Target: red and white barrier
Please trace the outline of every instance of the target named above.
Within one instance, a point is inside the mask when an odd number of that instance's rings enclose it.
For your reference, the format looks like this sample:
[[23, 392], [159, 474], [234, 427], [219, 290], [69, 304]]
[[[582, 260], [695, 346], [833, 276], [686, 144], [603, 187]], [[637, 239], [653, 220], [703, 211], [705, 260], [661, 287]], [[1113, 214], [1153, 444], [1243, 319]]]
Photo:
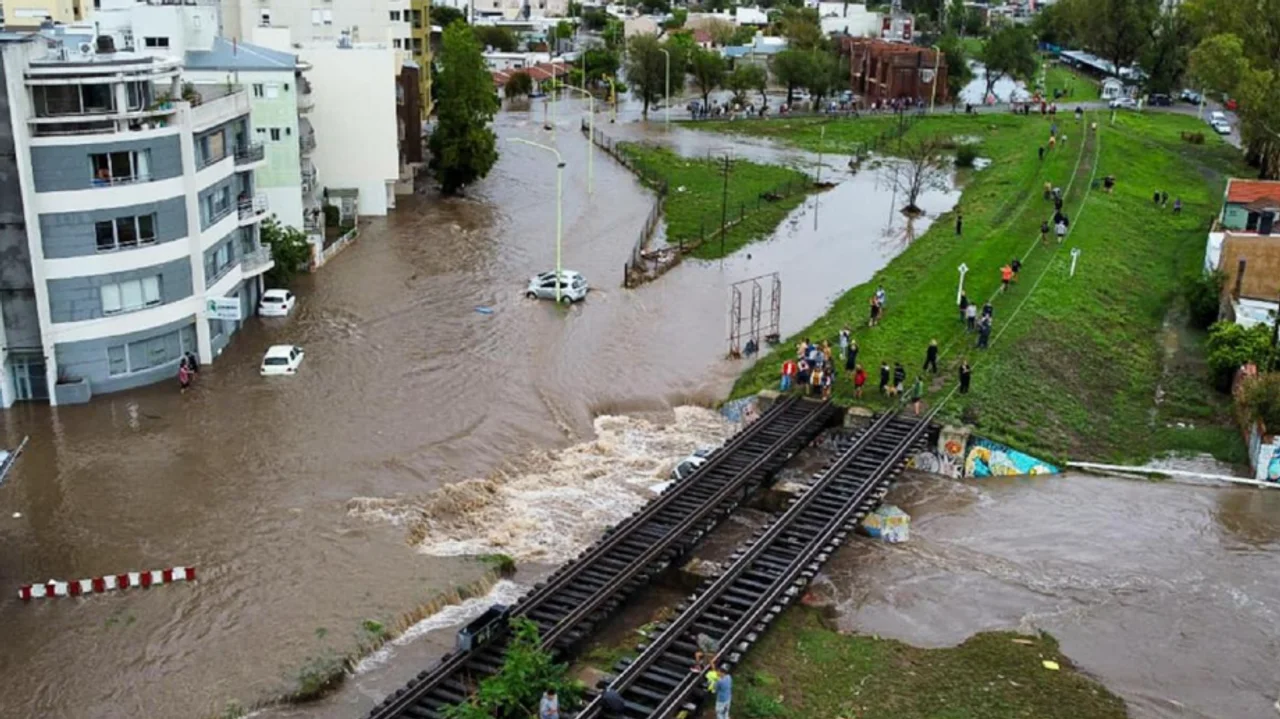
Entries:
[[158, 585], [184, 581], [194, 581], [196, 576], [194, 567], [175, 567], [167, 569], [142, 572], [132, 572], [67, 582], [52, 580], [42, 584], [24, 585], [19, 590], [19, 598], [25, 600], [40, 598], [78, 596], [132, 588], [147, 588]]

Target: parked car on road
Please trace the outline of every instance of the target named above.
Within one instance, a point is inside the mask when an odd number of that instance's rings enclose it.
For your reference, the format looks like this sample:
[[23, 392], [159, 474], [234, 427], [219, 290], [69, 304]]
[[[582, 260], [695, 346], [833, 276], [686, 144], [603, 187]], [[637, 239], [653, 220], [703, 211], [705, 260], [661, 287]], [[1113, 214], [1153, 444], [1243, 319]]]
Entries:
[[282, 289], [269, 289], [264, 292], [260, 300], [258, 308], [258, 315], [266, 317], [280, 317], [287, 316], [296, 303], [296, 297], [290, 291]]
[[[589, 287], [583, 275], [575, 271], [569, 270], [560, 270], [560, 301], [566, 304], [584, 299], [589, 291]], [[527, 287], [526, 296], [531, 299], [556, 299], [556, 271], [548, 271], [532, 277]]]
[[304, 358], [304, 352], [301, 347], [290, 345], [274, 345], [269, 348], [265, 354], [260, 369], [261, 376], [282, 375], [294, 375]]
[[1149, 105], [1154, 106], [1171, 106], [1173, 103], [1172, 98], [1166, 94], [1157, 93], [1149, 95]]
[[1227, 135], [1231, 134], [1232, 129], [1229, 123], [1225, 120], [1211, 121], [1211, 126], [1219, 135]]
[[1108, 105], [1111, 109], [1137, 109], [1137, 101], [1132, 98], [1124, 97], [1120, 97], [1110, 101]]
[[1200, 93], [1191, 89], [1183, 89], [1180, 95], [1180, 99], [1193, 104], [1200, 104], [1202, 97]]

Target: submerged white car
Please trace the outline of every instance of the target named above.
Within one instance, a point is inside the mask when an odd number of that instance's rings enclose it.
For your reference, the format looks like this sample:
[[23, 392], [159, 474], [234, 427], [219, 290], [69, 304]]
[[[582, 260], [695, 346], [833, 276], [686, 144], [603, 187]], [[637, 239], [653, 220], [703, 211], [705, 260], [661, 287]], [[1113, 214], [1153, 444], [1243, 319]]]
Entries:
[[707, 458], [714, 452], [714, 448], [707, 447], [705, 448], [699, 448], [683, 459], [671, 470], [669, 477], [672, 480], [683, 480], [691, 475], [706, 462]]
[[288, 290], [280, 289], [269, 289], [263, 293], [258, 306], [258, 315], [266, 317], [282, 317], [287, 316], [296, 303], [296, 296]]
[[[561, 270], [559, 275], [560, 295], [561, 302], [568, 303], [580, 301], [586, 297], [589, 287], [583, 275], [575, 271], [569, 270]], [[555, 271], [549, 271], [536, 275], [531, 278], [526, 291], [526, 296], [531, 299], [548, 299], [555, 300], [557, 296], [556, 290], [557, 280]]]
[[304, 357], [304, 352], [301, 347], [290, 345], [276, 345], [269, 348], [265, 354], [260, 369], [261, 376], [284, 375], [291, 375], [295, 374]]

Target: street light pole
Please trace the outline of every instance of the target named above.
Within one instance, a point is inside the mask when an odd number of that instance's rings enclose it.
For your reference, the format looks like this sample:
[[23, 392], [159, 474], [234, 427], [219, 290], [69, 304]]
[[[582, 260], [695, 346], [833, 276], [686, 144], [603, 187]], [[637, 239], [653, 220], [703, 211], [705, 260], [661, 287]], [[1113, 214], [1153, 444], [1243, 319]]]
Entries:
[[561, 303], [561, 279], [562, 275], [561, 260], [562, 228], [563, 182], [563, 171], [565, 164], [559, 151], [552, 147], [520, 138], [508, 138], [512, 142], [529, 145], [554, 154], [557, 161], [557, 171], [556, 188], [557, 196], [556, 219], [555, 266], [555, 295], [557, 304]]
[[591, 93], [581, 89], [566, 85], [566, 89], [583, 93], [587, 98], [589, 102], [589, 133], [588, 164], [588, 195], [593, 194], [593, 176], [594, 138], [594, 97]]
[[670, 111], [670, 55], [668, 50], [664, 49], [660, 49], [666, 59], [665, 82], [664, 105], [665, 103], [665, 128], [669, 131]]
[[930, 110], [930, 115], [934, 114], [936, 95], [936, 88], [938, 72], [940, 67], [941, 50], [936, 45], [931, 48], [935, 51], [935, 64], [933, 77], [931, 87]]

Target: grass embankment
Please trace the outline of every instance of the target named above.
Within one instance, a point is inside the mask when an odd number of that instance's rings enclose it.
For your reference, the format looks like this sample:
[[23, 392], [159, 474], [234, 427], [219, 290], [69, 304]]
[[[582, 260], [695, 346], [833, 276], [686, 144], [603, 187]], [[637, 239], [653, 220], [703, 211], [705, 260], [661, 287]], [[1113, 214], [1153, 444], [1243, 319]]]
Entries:
[[1052, 63], [1047, 66], [1045, 74], [1045, 89], [1048, 97], [1052, 98], [1055, 89], [1060, 89], [1071, 93], [1058, 100], [1060, 111], [1063, 107], [1070, 109], [1070, 103], [1096, 101], [1100, 99], [1100, 85], [1096, 80], [1061, 64]]
[[[1051, 636], [1025, 637], [1007, 633], [982, 633], [951, 649], [919, 649], [896, 641], [838, 634], [823, 627], [815, 610], [797, 606], [783, 613], [735, 673], [734, 715], [752, 719], [834, 719], [840, 717], [866, 719], [1001, 719], [1005, 717], [1036, 717], [1040, 719], [1107, 719], [1127, 716], [1123, 701], [1089, 678], [1075, 672]], [[1061, 670], [1045, 669], [1042, 661], [1057, 662]]]
[[[1237, 152], [1214, 137], [1200, 147], [1181, 141], [1178, 131], [1202, 129], [1202, 123], [1178, 115], [1122, 113], [1113, 127], [1101, 121], [1096, 144], [1081, 148], [1084, 130], [1069, 114], [1057, 119], [1070, 140], [1040, 162], [1035, 151], [1046, 139], [1049, 120], [1035, 116], [933, 117], [920, 121], [910, 132], [942, 132], [953, 122], [952, 134], [982, 134], [980, 153], [997, 161], [976, 175], [963, 194], [964, 236], [956, 238], [951, 216], [939, 222], [870, 281], [843, 294], [829, 312], [745, 372], [734, 389], [735, 397], [777, 385], [778, 366], [800, 336], [834, 341], [842, 325], [853, 327], [869, 377], [866, 405], [885, 406], [875, 389], [880, 361], [902, 361], [912, 377], [919, 371], [928, 341], [935, 337], [943, 348], [943, 380], [935, 382], [926, 401], [938, 401], [954, 388], [954, 368], [965, 354], [975, 366], [971, 394], [953, 397], [940, 417], [974, 424], [980, 433], [1048, 459], [1140, 460], [1168, 450], [1206, 451], [1229, 461], [1240, 461], [1243, 449], [1222, 397], [1212, 392], [1203, 377], [1199, 343], [1185, 336], [1170, 343], [1162, 325], [1177, 305], [1180, 280], [1200, 266], [1209, 219], [1218, 211], [1224, 172], [1241, 172]], [[955, 307], [957, 268], [963, 261], [970, 268], [965, 287], [971, 300], [995, 299], [995, 328], [990, 351], [975, 351], [972, 336], [963, 334]], [[1074, 224], [1065, 247], [1036, 245], [1039, 225], [1054, 209], [1040, 195], [1045, 181], [1067, 188], [1066, 209]], [[999, 268], [1017, 255], [1023, 258], [1022, 282], [998, 297]], [[887, 311], [879, 327], [867, 329], [868, 299], [880, 283], [888, 293]], [[1182, 215], [1152, 206], [1151, 193], [1159, 188], [1184, 202]], [[799, 123], [788, 137], [806, 147], [817, 130]], [[837, 400], [852, 401], [851, 380], [842, 375], [836, 385]], [[1118, 177], [1114, 195], [1089, 186], [1109, 174]], [[1083, 250], [1075, 278], [1068, 277], [1070, 247]]]
[[[724, 194], [723, 162], [705, 158], [686, 158], [666, 149], [631, 143], [620, 143], [619, 148], [644, 174], [662, 179], [669, 185], [664, 208], [668, 245], [696, 245], [691, 254], [699, 259], [716, 259], [730, 254], [754, 240], [769, 236], [794, 208], [801, 204], [813, 180], [805, 173], [794, 169], [739, 160], [731, 161], [726, 206], [726, 220], [734, 225], [729, 228], [722, 244], [719, 234]], [[786, 196], [773, 200], [760, 199], [767, 192]]]

